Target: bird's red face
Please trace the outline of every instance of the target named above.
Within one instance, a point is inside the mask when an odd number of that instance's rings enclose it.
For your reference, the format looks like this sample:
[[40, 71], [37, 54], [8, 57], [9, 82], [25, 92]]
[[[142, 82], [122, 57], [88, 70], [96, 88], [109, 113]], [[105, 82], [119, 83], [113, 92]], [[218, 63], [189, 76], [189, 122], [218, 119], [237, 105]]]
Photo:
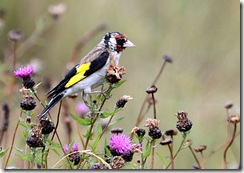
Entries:
[[124, 50], [125, 48], [130, 47], [135, 47], [135, 45], [130, 41], [129, 41], [127, 36], [118, 32], [113, 32], [111, 33], [107, 33], [104, 37], [104, 41], [106, 45], [107, 42], [107, 47], [111, 48], [113, 50], [117, 50], [115, 51], [120, 52]]

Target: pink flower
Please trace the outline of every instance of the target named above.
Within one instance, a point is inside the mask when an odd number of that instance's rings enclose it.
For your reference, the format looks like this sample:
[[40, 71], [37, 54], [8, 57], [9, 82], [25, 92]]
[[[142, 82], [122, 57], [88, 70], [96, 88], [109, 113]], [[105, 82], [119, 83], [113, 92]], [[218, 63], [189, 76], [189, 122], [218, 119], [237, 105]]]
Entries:
[[86, 106], [87, 105], [82, 102], [79, 102], [76, 106], [76, 107], [77, 113], [78, 111], [81, 115], [85, 115], [89, 112], [89, 108]]
[[[70, 154], [71, 153], [78, 151], [79, 151], [80, 145], [78, 143], [74, 143], [71, 148], [70, 150]], [[70, 145], [66, 145], [68, 144], [64, 145], [63, 149], [65, 154], [67, 154], [68, 151], [70, 147]]]
[[34, 70], [33, 66], [29, 65], [28, 66], [24, 66], [19, 68], [14, 71], [14, 73], [15, 77], [22, 78], [30, 77], [34, 72]]
[[124, 134], [120, 134], [122, 133], [118, 134], [115, 134], [110, 137], [110, 143], [111, 149], [115, 150], [118, 154], [120, 154], [124, 155], [130, 153], [132, 150], [132, 142], [130, 138]]

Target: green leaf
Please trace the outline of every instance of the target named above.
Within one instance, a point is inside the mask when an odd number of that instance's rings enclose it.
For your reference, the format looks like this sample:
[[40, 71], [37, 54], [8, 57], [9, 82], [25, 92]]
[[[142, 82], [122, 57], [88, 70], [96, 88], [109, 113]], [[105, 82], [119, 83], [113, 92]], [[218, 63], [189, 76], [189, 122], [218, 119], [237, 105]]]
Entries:
[[163, 156], [161, 156], [157, 151], [156, 153], [157, 155], [163, 163], [165, 169], [166, 165], [168, 165], [166, 161]]
[[99, 114], [99, 117], [102, 118], [107, 118], [115, 114], [114, 112], [103, 112]]
[[111, 126], [117, 123], [125, 118], [126, 117], [123, 117], [119, 118], [109, 124], [109, 126]]
[[5, 155], [9, 148], [7, 148], [1, 151], [0, 152], [0, 158], [1, 158]]
[[85, 118], [87, 119], [80, 118], [71, 113], [72, 114], [70, 114], [72, 118], [80, 124], [86, 126], [88, 126], [92, 124], [92, 119], [90, 118]]
[[23, 151], [25, 150], [22, 150], [16, 147], [14, 147], [19, 153], [20, 154], [16, 154], [16, 156], [23, 160], [30, 161], [32, 161], [32, 155], [31, 154], [27, 154]]
[[99, 122], [97, 125], [97, 131], [99, 135], [102, 133], [103, 129], [102, 130], [102, 126]]
[[146, 150], [144, 154], [143, 153], [143, 158], [147, 158], [151, 153], [152, 147], [152, 141], [151, 143], [148, 139], [146, 146]]
[[98, 135], [95, 140], [92, 146], [92, 150], [94, 153], [94, 151], [97, 147], [98, 143], [100, 140], [100, 135]]

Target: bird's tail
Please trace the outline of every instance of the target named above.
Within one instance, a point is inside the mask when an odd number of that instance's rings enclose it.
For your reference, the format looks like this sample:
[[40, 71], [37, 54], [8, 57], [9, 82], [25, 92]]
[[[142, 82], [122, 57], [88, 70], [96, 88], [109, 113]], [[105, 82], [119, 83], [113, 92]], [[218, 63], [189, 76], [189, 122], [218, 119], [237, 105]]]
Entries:
[[39, 116], [39, 120], [44, 117], [47, 113], [47, 111], [48, 113], [50, 109], [55, 105], [63, 98], [64, 94], [59, 94], [57, 95], [53, 98], [52, 98], [48, 104]]

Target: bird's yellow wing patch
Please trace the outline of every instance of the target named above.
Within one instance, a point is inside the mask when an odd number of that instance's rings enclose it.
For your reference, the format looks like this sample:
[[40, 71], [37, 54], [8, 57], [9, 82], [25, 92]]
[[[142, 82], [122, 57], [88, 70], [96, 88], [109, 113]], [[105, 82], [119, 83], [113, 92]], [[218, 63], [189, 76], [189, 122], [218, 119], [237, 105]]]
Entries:
[[70, 79], [65, 86], [65, 88], [67, 88], [75, 84], [80, 81], [87, 76], [84, 75], [87, 70], [89, 70], [91, 64], [90, 62], [88, 63], [83, 64], [77, 69], [77, 73], [71, 78]]

